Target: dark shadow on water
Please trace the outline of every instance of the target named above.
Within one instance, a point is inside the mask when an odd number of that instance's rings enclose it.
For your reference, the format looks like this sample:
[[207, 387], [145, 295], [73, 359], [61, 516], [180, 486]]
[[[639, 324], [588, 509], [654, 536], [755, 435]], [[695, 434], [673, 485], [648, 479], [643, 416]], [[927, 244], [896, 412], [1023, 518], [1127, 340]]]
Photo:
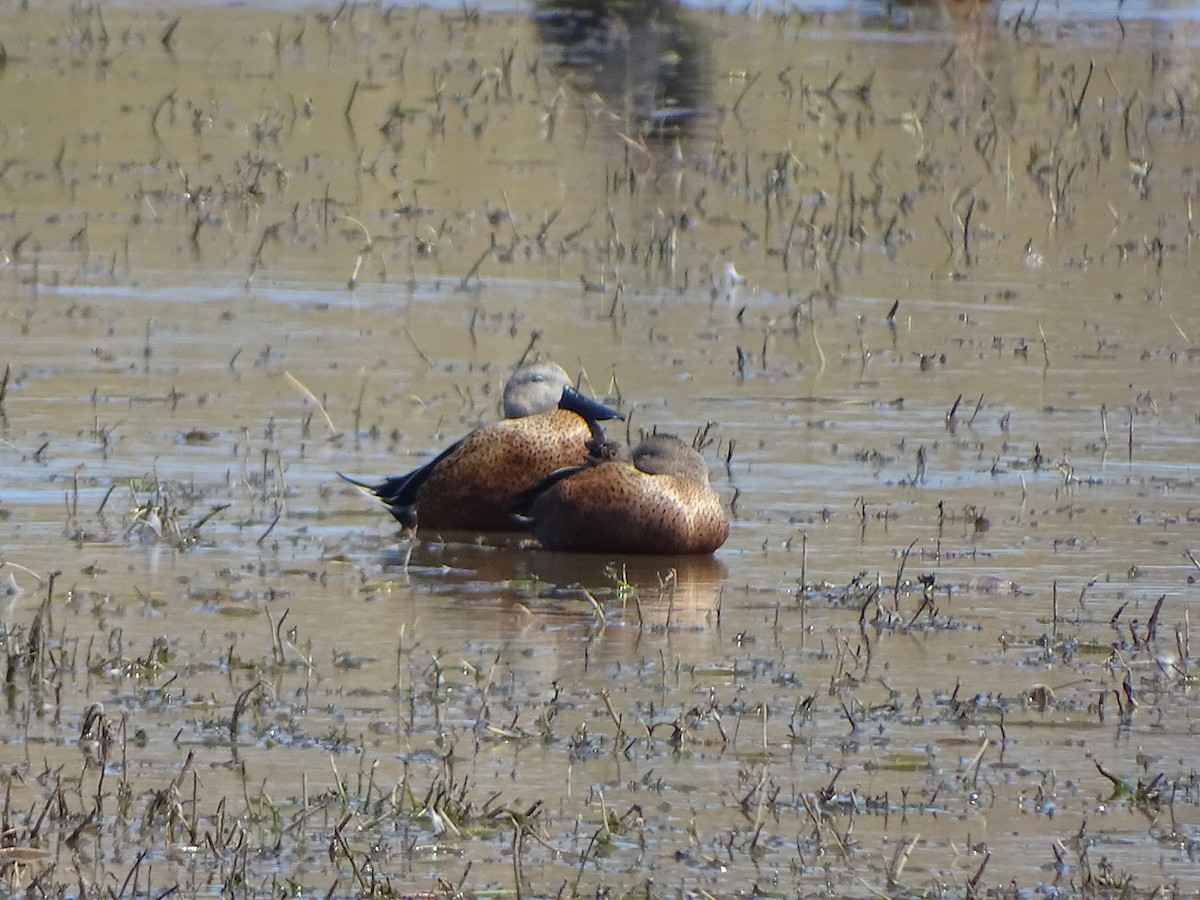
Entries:
[[598, 94], [621, 123], [622, 130], [632, 138], [669, 139], [693, 133], [711, 114], [712, 53], [710, 36], [699, 23], [693, 12], [664, 0], [555, 0], [536, 3], [537, 31], [552, 65], [566, 74], [572, 86], [582, 94]]

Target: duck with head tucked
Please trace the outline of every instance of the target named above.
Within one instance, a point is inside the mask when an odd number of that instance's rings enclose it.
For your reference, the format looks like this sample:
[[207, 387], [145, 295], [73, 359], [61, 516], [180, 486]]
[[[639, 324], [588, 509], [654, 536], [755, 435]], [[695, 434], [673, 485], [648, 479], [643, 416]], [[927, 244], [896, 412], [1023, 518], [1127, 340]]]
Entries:
[[514, 511], [526, 521], [538, 541], [548, 550], [587, 552], [672, 555], [713, 553], [728, 537], [729, 522], [718, 495], [709, 483], [708, 470], [701, 454], [674, 435], [656, 433], [642, 441], [631, 454], [598, 436], [588, 444], [592, 454], [585, 464], [555, 472], [519, 498]]
[[503, 396], [504, 420], [477, 428], [425, 465], [409, 473], [374, 484], [340, 476], [378, 498], [403, 526], [453, 531], [514, 531], [524, 527], [511, 513], [517, 497], [557, 470], [582, 464], [588, 456], [587, 442], [600, 430], [597, 422], [624, 416], [574, 390], [566, 371], [553, 362], [522, 366], [508, 379]]

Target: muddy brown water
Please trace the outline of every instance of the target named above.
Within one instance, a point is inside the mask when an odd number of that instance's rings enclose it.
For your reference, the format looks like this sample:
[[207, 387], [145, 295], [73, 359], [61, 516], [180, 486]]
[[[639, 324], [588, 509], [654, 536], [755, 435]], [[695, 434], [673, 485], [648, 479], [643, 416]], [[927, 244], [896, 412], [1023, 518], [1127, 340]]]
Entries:
[[[920, 8], [903, 27], [861, 14], [746, 16], [687, 11], [660, 28], [676, 40], [649, 68], [664, 80], [649, 101], [625, 90], [612, 56], [564, 69], [529, 16], [389, 9], [4, 9], [0, 363], [8, 372], [0, 414], [0, 584], [8, 678], [0, 737], [5, 786], [0, 871], [7, 889], [62, 894], [448, 893], [719, 895], [1199, 891], [1200, 794], [1190, 619], [1200, 573], [1200, 319], [1196, 317], [1197, 35], [1188, 20], [1017, 18], [1006, 5], [996, 16], [955, 18]], [[628, 435], [653, 426], [698, 435], [734, 521], [728, 544], [711, 559], [603, 559], [427, 534], [406, 543], [386, 516], [335, 477], [403, 472], [497, 412], [499, 386], [530, 345], [629, 413]], [[680, 52], [706, 80], [683, 113], [669, 101]], [[634, 27], [608, 21], [609, 39], [641, 47]]]

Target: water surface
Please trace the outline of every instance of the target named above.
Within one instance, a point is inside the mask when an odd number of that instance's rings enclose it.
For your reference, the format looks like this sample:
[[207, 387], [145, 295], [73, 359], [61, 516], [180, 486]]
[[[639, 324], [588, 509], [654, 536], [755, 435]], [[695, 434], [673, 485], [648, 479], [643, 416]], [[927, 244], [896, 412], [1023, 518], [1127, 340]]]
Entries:
[[[3, 727], [10, 819], [0, 864], [7, 885], [61, 893], [130, 883], [146, 894], [307, 892], [751, 893], [1194, 891], [1198, 811], [1190, 608], [1195, 601], [1200, 357], [1196, 344], [1197, 50], [1187, 15], [1159, 21], [1154, 4], [1081, 20], [1054, 3], [1021, 26], [1007, 3], [994, 16], [886, 21], [861, 4], [844, 12], [749, 15], [683, 9], [644, 32], [616, 16], [574, 47], [548, 47], [545, 23], [525, 14], [366, 8], [5, 10], [3, 272], [0, 538], [9, 687]], [[628, 437], [652, 426], [698, 436], [734, 522], [729, 543], [710, 560], [590, 558], [421, 534], [414, 544], [337, 475], [405, 472], [497, 412], [502, 381], [528, 351], [553, 358], [629, 416]]]

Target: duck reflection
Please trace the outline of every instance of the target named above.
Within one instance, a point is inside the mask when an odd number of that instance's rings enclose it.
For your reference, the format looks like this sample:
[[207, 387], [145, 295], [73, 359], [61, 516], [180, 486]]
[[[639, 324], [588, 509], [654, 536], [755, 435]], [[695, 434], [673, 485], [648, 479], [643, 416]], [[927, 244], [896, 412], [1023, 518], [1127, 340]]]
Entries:
[[526, 607], [563, 611], [565, 602], [588, 618], [594, 612], [584, 590], [611, 612], [615, 605], [625, 602], [626, 618], [636, 624], [639, 614], [647, 626], [670, 624], [685, 627], [700, 626], [718, 606], [727, 571], [721, 562], [710, 556], [632, 556], [615, 561], [611, 554], [559, 553], [524, 548], [515, 540], [504, 546], [449, 541], [443, 542], [420, 542], [384, 552], [383, 565], [405, 572], [411, 586], [422, 591], [467, 599], [478, 597]]
[[690, 12], [675, 3], [663, 0], [545, 0], [536, 4], [536, 28], [554, 67], [569, 74], [570, 83], [583, 94], [598, 94], [622, 124], [618, 127], [633, 138], [673, 138], [690, 133], [709, 115], [711, 83], [711, 40]]

